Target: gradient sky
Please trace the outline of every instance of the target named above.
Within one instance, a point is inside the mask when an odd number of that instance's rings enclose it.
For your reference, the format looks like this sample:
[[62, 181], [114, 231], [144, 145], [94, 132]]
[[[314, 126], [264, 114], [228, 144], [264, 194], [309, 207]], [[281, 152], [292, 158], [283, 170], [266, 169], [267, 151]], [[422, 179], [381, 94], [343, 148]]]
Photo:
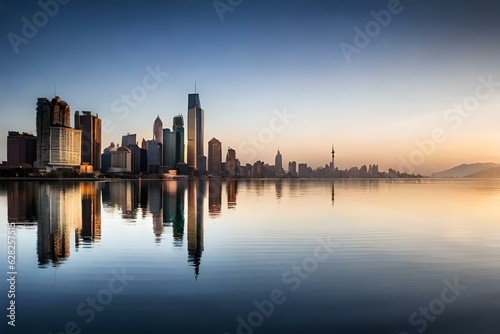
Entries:
[[[381, 171], [401, 166], [401, 158], [412, 161], [416, 172], [427, 174], [463, 163], [500, 162], [500, 85], [466, 117], [445, 112], [474, 94], [482, 76], [500, 82], [499, 4], [494, 1], [401, 1], [402, 12], [392, 15], [391, 21], [348, 63], [340, 48], [342, 42], [354, 45], [355, 27], [363, 29], [373, 18], [369, 12], [387, 9], [388, 1], [346, 0], [342, 1], [244, 0], [220, 20], [211, 0], [203, 1], [188, 0], [164, 1], [73, 0], [59, 7], [59, 12], [16, 52], [7, 37], [10, 32], [22, 36], [23, 16], [30, 21], [42, 9], [36, 1], [1, 0], [0, 5], [1, 58], [0, 67], [0, 85], [2, 121], [0, 125], [0, 159], [5, 160], [7, 130], [35, 132], [36, 98], [41, 97], [53, 98], [55, 81], [58, 95], [69, 103], [72, 111], [89, 110], [106, 120], [102, 145], [120, 141], [123, 134], [136, 132], [139, 138], [151, 139], [154, 120], [158, 114], [166, 127], [171, 127], [174, 114], [187, 114], [187, 95], [194, 92], [195, 81], [205, 113], [205, 143], [214, 136], [223, 142], [223, 150], [234, 147], [242, 164], [260, 159], [273, 164], [277, 148], [283, 153], [284, 166], [289, 161], [306, 162], [314, 168], [329, 163], [331, 143], [335, 144], [337, 167], [342, 168], [378, 163]], [[170, 74], [126, 116], [113, 111], [112, 103], [142, 84], [148, 68], [154, 68]], [[248, 138], [267, 131], [278, 109], [295, 116], [277, 132], [265, 143], [260, 141], [254, 157]], [[418, 153], [417, 141], [429, 141], [432, 132], [439, 127], [446, 138], [443, 142], [425, 146], [429, 153]]]

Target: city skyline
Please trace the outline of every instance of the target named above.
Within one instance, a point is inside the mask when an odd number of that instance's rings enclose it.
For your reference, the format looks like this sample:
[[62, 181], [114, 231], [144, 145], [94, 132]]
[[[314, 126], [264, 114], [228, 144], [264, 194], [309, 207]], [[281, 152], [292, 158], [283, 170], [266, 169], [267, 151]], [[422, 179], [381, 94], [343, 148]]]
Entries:
[[[336, 165], [341, 169], [373, 163], [379, 164], [381, 170], [399, 167], [402, 159], [419, 161], [414, 171], [427, 175], [462, 163], [500, 162], [498, 125], [500, 100], [498, 89], [499, 47], [495, 41], [496, 3], [482, 0], [473, 4], [461, 3], [401, 2], [400, 11], [363, 47], [356, 47], [356, 27], [364, 28], [375, 19], [371, 12], [379, 13], [388, 9], [388, 1], [360, 2], [335, 1], [289, 2], [244, 2], [220, 16], [211, 2], [128, 2], [116, 7], [116, 3], [91, 1], [84, 4], [73, 2], [59, 5], [58, 11], [27, 43], [19, 44], [17, 53], [8, 37], [0, 45], [3, 54], [1, 90], [5, 102], [2, 111], [17, 110], [16, 117], [7, 117], [1, 126], [0, 157], [6, 161], [6, 140], [8, 131], [36, 133], [33, 123], [33, 97], [52, 96], [56, 82], [56, 93], [68, 102], [73, 110], [87, 110], [100, 115], [103, 121], [103, 147], [127, 133], [137, 133], [138, 138], [149, 138], [152, 119], [159, 115], [164, 120], [178, 114], [185, 115], [185, 95], [193, 91], [195, 81], [206, 111], [205, 138], [217, 138], [235, 149], [241, 162], [273, 161], [277, 147], [283, 152], [283, 161], [303, 161], [316, 168], [331, 162], [327, 153], [333, 141], [337, 151]], [[20, 6], [8, 1], [0, 7], [0, 30], [6, 37], [11, 32], [22, 36], [23, 17], [30, 21], [34, 14], [43, 10], [36, 1]], [[269, 143], [250, 144], [249, 140], [268, 128], [278, 112], [291, 117], [278, 124]], [[55, 41], [64, 42], [68, 46], [47, 57], [42, 50]], [[353, 45], [359, 50], [346, 58], [341, 45]], [[194, 45], [205, 53], [203, 57], [184, 51]], [[138, 100], [128, 101], [122, 97], [140, 93], [147, 93]], [[88, 29], [87, 20], [92, 16], [97, 25]], [[476, 107], [474, 97], [481, 102]], [[186, 20], [193, 16], [198, 20]]]

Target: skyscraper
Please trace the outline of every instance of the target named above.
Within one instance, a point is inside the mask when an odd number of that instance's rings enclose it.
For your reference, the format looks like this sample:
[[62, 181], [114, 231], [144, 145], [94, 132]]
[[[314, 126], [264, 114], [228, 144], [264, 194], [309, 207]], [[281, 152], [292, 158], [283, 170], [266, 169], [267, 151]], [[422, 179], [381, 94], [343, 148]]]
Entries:
[[90, 111], [82, 111], [83, 115], [79, 115], [79, 111], [75, 111], [75, 129], [82, 130], [81, 149], [81, 162], [86, 162], [92, 165], [94, 170], [99, 170], [101, 165], [100, 157], [101, 153], [101, 119], [97, 116], [92, 116]]
[[37, 160], [35, 164], [38, 168], [49, 167], [71, 167], [80, 165], [81, 159], [81, 130], [73, 129], [70, 126], [70, 106], [57, 96], [50, 102], [45, 98], [39, 98], [37, 104], [36, 126], [37, 134]]
[[160, 143], [163, 143], [163, 124], [158, 115], [154, 122], [153, 129], [153, 140], [155, 140]]
[[188, 94], [188, 146], [187, 161], [188, 165], [201, 173], [204, 173], [204, 161], [206, 165], [206, 158], [204, 155], [203, 147], [204, 143], [204, 111], [201, 107], [199, 96], [199, 94]]
[[297, 165], [296, 161], [291, 161], [293, 162], [289, 162], [289, 172], [291, 176], [297, 176]]
[[37, 144], [37, 158], [35, 163], [36, 167], [45, 167], [49, 161], [50, 149], [50, 126], [52, 125], [51, 118], [51, 104], [49, 100], [45, 98], [38, 98], [37, 105], [36, 122]]
[[176, 138], [175, 143], [175, 153], [176, 151], [175, 160], [176, 164], [185, 162], [185, 157], [184, 122], [183, 117], [182, 115], [178, 115], [173, 117], [173, 125], [172, 129], [175, 134]]
[[163, 129], [163, 166], [171, 168], [175, 167], [179, 164], [184, 163], [184, 123], [182, 115], [174, 116], [173, 121], [172, 132], [169, 128]]
[[212, 138], [208, 143], [208, 172], [214, 176], [219, 176], [221, 171], [222, 157], [222, 151], [221, 142], [215, 138]]
[[235, 177], [237, 173], [236, 172], [236, 153], [234, 149], [230, 148], [228, 148], [228, 151], [226, 157], [226, 169], [229, 175], [229, 177]]
[[163, 155], [162, 160], [163, 158], [162, 166], [166, 166], [170, 169], [174, 169], [176, 162], [176, 133], [171, 131], [167, 128], [163, 130], [163, 145], [162, 147], [163, 151]]
[[147, 163], [148, 167], [147, 168], [148, 172], [153, 173], [157, 173], [159, 172], [159, 168], [162, 163], [162, 154], [163, 156], [162, 147], [162, 143], [158, 142], [155, 140], [150, 140], [148, 141], [147, 142]]
[[299, 177], [304, 178], [306, 178], [308, 175], [308, 167], [306, 163], [302, 163], [298, 165], [298, 173]]
[[275, 158], [275, 164], [276, 174], [279, 178], [280, 177], [282, 176], [282, 169], [283, 171], [282, 164], [282, 156], [280, 153], [279, 149], [278, 148], [277, 154]]

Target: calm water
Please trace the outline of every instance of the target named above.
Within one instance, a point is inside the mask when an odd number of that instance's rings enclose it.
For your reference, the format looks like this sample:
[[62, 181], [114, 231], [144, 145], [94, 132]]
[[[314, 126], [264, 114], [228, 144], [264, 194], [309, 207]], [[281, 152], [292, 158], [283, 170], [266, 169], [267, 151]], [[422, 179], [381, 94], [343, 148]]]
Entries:
[[[13, 333], [274, 333], [498, 333], [500, 301], [500, 181], [464, 180], [361, 181], [301, 180], [267, 181], [228, 182], [176, 181], [73, 183], [0, 183], [0, 214], [5, 222], [0, 229], [3, 246], [7, 243], [7, 221], [15, 223], [17, 240], [16, 327], [6, 326], [7, 286], [2, 284], [2, 328]], [[7, 272], [6, 246], [1, 247], [3, 275]]]

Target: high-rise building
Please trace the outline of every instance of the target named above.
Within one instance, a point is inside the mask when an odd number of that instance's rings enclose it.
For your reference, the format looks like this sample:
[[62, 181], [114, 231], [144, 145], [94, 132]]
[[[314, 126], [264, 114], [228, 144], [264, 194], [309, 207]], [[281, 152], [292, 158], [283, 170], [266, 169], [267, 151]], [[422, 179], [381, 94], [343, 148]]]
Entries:
[[173, 117], [173, 125], [172, 129], [175, 134], [176, 137], [175, 142], [175, 150], [176, 154], [175, 159], [176, 164], [185, 162], [185, 151], [184, 128], [184, 122], [183, 117], [182, 115], [178, 115]]
[[177, 167], [179, 164], [183, 164], [185, 160], [184, 155], [184, 121], [182, 115], [174, 116], [173, 121], [172, 131], [169, 129], [163, 129], [163, 166], [171, 168]]
[[45, 167], [49, 161], [50, 151], [50, 126], [52, 125], [51, 118], [51, 104], [49, 100], [45, 98], [38, 98], [37, 105], [36, 123], [37, 143], [37, 158], [35, 163], [36, 167]]
[[204, 160], [206, 165], [206, 158], [203, 151], [204, 141], [204, 111], [201, 107], [199, 96], [199, 94], [189, 94], [188, 99], [188, 137], [187, 162], [189, 166], [201, 173], [204, 172], [203, 164]]
[[282, 175], [282, 169], [283, 171], [282, 164], [282, 156], [279, 150], [278, 148], [278, 150], [275, 158], [275, 162], [276, 176], [281, 177]]
[[39, 98], [37, 104], [36, 126], [37, 134], [37, 160], [35, 164], [38, 168], [49, 167], [72, 167], [80, 165], [81, 161], [81, 137], [82, 131], [78, 129], [72, 129], [70, 126], [70, 106], [57, 96], [50, 102], [45, 98]]
[[133, 145], [137, 144], [137, 136], [138, 135], [134, 134], [127, 133], [127, 135], [123, 135], [122, 138], [121, 146], [126, 147], [130, 147], [128, 146]]
[[110, 151], [111, 159], [111, 168], [116, 168], [118, 172], [119, 171], [126, 171], [130, 172], [132, 169], [132, 162], [131, 153], [130, 149], [120, 146], [122, 147], [120, 147], [114, 151]]
[[37, 138], [31, 134], [25, 133], [21, 133], [14, 131], [9, 131], [7, 139], [7, 161], [9, 164], [18, 165], [25, 163], [33, 166], [36, 160], [37, 150]]
[[236, 153], [234, 149], [230, 148], [228, 148], [228, 151], [226, 157], [226, 169], [228, 173], [229, 177], [236, 177], [237, 173], [235, 172], [237, 171], [236, 166]]
[[157, 173], [159, 172], [159, 168], [162, 163], [162, 145], [161, 143], [156, 141], [157, 140], [150, 140], [148, 141], [147, 142], [147, 156], [148, 172], [153, 173]]
[[212, 138], [208, 143], [208, 172], [214, 176], [219, 176], [221, 171], [222, 157], [222, 149], [221, 142], [215, 138]]
[[296, 161], [291, 161], [293, 162], [289, 162], [289, 170], [288, 170], [291, 176], [297, 176], [297, 165]]
[[171, 131], [167, 128], [163, 130], [163, 161], [162, 166], [167, 166], [170, 170], [174, 168], [176, 164], [176, 133]]
[[308, 168], [306, 163], [303, 163], [298, 165], [298, 173], [299, 177], [306, 178], [308, 173], [307, 174]]
[[83, 115], [80, 115], [79, 111], [75, 111], [75, 129], [82, 130], [81, 149], [81, 162], [85, 162], [93, 166], [93, 170], [99, 170], [101, 163], [101, 119], [97, 116], [92, 116], [90, 111], [82, 111]]
[[106, 173], [111, 166], [111, 152], [116, 150], [117, 149], [114, 143], [112, 142], [111, 142], [109, 147], [106, 147], [101, 155], [101, 172]]
[[159, 116], [158, 115], [154, 122], [153, 129], [153, 140], [155, 140], [160, 143], [163, 143], [163, 124]]
[[81, 137], [82, 131], [75, 129], [63, 127], [50, 127], [50, 159], [47, 165], [54, 168], [67, 167], [75, 167], [81, 165]]

